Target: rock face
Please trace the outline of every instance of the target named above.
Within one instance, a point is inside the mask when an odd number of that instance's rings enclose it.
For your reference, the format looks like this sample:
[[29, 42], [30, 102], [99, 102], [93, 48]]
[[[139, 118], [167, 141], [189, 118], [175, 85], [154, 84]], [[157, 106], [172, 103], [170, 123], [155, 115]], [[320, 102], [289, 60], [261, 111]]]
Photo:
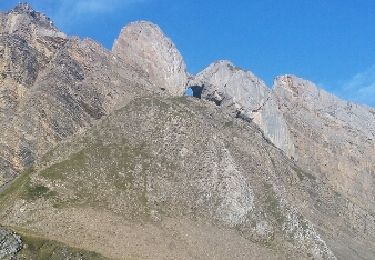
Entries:
[[143, 21], [131, 23], [121, 31], [119, 38], [115, 42], [113, 46], [113, 53], [122, 59], [126, 63], [131, 65], [144, 71], [148, 74], [149, 80], [153, 83], [156, 88], [164, 90], [175, 96], [182, 96], [187, 81], [186, 66], [180, 53], [176, 48], [171, 40], [166, 37], [158, 26], [149, 22]]
[[319, 180], [329, 183], [345, 200], [342, 215], [351, 223], [353, 232], [360, 234], [370, 240], [374, 240], [375, 182], [375, 109], [341, 100], [326, 91], [319, 89], [311, 82], [289, 75], [276, 78], [273, 91], [278, 100], [279, 105], [287, 122], [288, 128], [292, 135], [295, 142], [295, 158], [299, 166], [312, 174]]
[[89, 40], [81, 41], [75, 38], [67, 38], [64, 34], [57, 31], [50, 20], [43, 15], [33, 10], [27, 4], [22, 4], [9, 12], [0, 14], [1, 27], [0, 46], [0, 123], [2, 127], [0, 133], [0, 186], [13, 179], [23, 169], [31, 166], [46, 151], [62, 140], [88, 127], [121, 104], [125, 104], [135, 96], [151, 93], [151, 84], [141, 72], [117, 60], [110, 52], [105, 50], [98, 44]]
[[337, 191], [359, 202], [364, 206], [374, 208], [375, 202], [375, 110], [370, 108], [339, 99], [323, 90], [318, 89], [313, 83], [296, 77], [288, 75], [275, 79], [274, 92], [287, 121], [289, 129], [294, 136], [296, 151], [296, 159], [304, 169], [319, 173], [318, 177], [330, 181]]
[[286, 152], [289, 157], [294, 156], [294, 151], [293, 142], [290, 136], [284, 119], [281, 112], [279, 111], [273, 95], [262, 80], [255, 77], [255, 75], [248, 71], [245, 71], [235, 67], [231, 62], [225, 61], [220, 61], [212, 64], [193, 78], [187, 85], [192, 86], [201, 87], [201, 98], [213, 101], [219, 106], [226, 108], [231, 112], [233, 116], [241, 118], [248, 121], [254, 121], [263, 131], [266, 137], [270, 139], [276, 146]]
[[66, 38], [66, 35], [58, 30], [53, 23], [48, 17], [43, 14], [33, 10], [29, 4], [25, 3], [21, 3], [10, 11], [6, 13], [2, 13], [0, 20], [1, 26], [0, 30], [1, 34], [16, 34], [20, 36], [29, 40], [34, 40], [35, 42], [39, 39], [44, 37], [61, 38]]

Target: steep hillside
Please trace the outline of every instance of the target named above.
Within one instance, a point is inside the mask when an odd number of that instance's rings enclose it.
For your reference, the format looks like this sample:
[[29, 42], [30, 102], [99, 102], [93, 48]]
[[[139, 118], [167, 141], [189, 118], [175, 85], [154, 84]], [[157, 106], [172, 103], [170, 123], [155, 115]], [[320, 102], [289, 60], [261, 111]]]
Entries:
[[[76, 136], [71, 141], [63, 143], [46, 155], [37, 169], [29, 173], [4, 195], [2, 201], [2, 222], [8, 226], [26, 229], [48, 238], [53, 238], [72, 245], [78, 245], [87, 250], [94, 250], [108, 257], [115, 258], [128, 257], [162, 259], [176, 258], [189, 259], [247, 259], [258, 250], [259, 259], [308, 258], [312, 255], [318, 259], [334, 259], [333, 255], [313, 226], [291, 203], [285, 183], [309, 183], [308, 179], [300, 180], [295, 166], [265, 139], [256, 126], [223, 116], [220, 110], [208, 103], [184, 98], [143, 98], [135, 101], [111, 115], [85, 134]], [[227, 236], [232, 237], [233, 241], [228, 252], [220, 250], [226, 248]], [[205, 237], [212, 237], [211, 243], [199, 245], [199, 241], [204, 241]], [[302, 193], [305, 201], [311, 201], [307, 194]], [[197, 250], [192, 249], [197, 242]]]

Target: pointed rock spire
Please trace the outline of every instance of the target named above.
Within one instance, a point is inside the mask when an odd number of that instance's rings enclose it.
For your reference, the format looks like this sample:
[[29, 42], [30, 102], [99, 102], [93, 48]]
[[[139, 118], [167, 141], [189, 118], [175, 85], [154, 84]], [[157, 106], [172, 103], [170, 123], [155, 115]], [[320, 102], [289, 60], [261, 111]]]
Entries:
[[28, 13], [35, 12], [31, 5], [29, 3], [25, 2], [18, 2], [20, 3], [16, 5], [11, 11], [12, 12], [24, 13]]
[[167, 91], [173, 95], [182, 96], [184, 91], [187, 80], [186, 66], [180, 53], [170, 39], [166, 37], [160, 28], [156, 25], [150, 22], [144, 21], [138, 21], [130, 24], [122, 30], [119, 37], [115, 42], [113, 46], [113, 53], [124, 60], [125, 62], [146, 72], [149, 76], [150, 81], [158, 88]]
[[4, 33], [11, 34], [15, 33], [25, 38], [30, 38], [33, 33], [33, 35], [53, 37], [66, 38], [66, 35], [58, 30], [54, 25], [51, 19], [44, 14], [34, 10], [30, 4], [25, 2], [20, 2], [19, 4], [9, 11], [5, 13], [0, 13], [0, 33]]

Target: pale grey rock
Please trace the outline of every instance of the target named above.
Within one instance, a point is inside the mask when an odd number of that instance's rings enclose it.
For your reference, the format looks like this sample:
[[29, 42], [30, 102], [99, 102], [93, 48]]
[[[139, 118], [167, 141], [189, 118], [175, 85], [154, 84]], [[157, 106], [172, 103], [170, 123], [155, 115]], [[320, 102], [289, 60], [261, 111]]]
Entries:
[[[375, 110], [369, 107], [342, 100], [327, 92], [316, 87], [315, 83], [290, 75], [286, 75], [276, 78], [273, 91], [277, 99], [295, 143], [295, 159], [298, 165], [319, 183], [327, 183], [334, 191], [334, 196], [338, 198], [337, 202], [328, 207], [323, 207], [324, 211], [328, 212], [334, 209], [335, 222], [340, 226], [350, 230], [351, 234], [337, 233], [336, 237], [329, 239], [330, 246], [337, 254], [338, 258], [344, 259], [353, 254], [362, 259], [373, 259], [374, 252], [367, 250], [365, 245], [367, 241], [375, 241], [375, 161]], [[346, 242], [350, 240], [349, 236], [356, 238], [348, 249]], [[332, 196], [324, 197], [325, 201], [330, 201]], [[318, 191], [322, 188], [317, 186]], [[373, 245], [368, 247], [374, 249]]]
[[266, 138], [273, 142], [275, 146], [284, 151], [289, 157], [293, 157], [294, 153], [293, 141], [289, 133], [284, 119], [271, 92], [262, 80], [258, 79], [253, 73], [236, 68], [230, 61], [220, 61], [212, 64], [189, 81], [188, 85], [192, 87], [201, 87], [201, 98], [210, 100], [216, 103], [217, 105], [228, 109], [233, 116], [241, 118], [248, 121], [254, 121], [262, 130]]
[[147, 73], [150, 80], [156, 88], [168, 91], [171, 95], [182, 96], [187, 81], [186, 66], [180, 53], [176, 48], [173, 42], [168, 38], [164, 34], [158, 26], [149, 22], [143, 21], [131, 23], [122, 30], [118, 39], [114, 42], [113, 49], [113, 53], [122, 59], [126, 63], [139, 68]]
[[321, 179], [327, 179], [341, 193], [359, 202], [365, 207], [375, 208], [375, 114], [374, 109], [342, 100], [327, 92], [317, 88], [312, 82], [289, 75], [276, 78], [274, 85], [274, 92], [278, 99], [279, 105], [285, 116], [289, 129], [294, 136], [296, 151], [295, 158], [303, 168], [319, 174]]
[[11, 231], [7, 229], [0, 227], [0, 259], [12, 259], [12, 258], [16, 253], [22, 249], [22, 243], [21, 239], [18, 235]]

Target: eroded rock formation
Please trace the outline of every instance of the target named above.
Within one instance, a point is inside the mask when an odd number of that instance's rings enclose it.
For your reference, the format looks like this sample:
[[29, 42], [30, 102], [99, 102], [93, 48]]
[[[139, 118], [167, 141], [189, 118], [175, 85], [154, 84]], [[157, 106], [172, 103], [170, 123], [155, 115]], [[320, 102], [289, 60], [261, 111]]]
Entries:
[[236, 117], [241, 118], [246, 121], [254, 121], [263, 131], [266, 137], [270, 139], [276, 146], [284, 151], [289, 157], [293, 157], [294, 153], [293, 142], [288, 130], [282, 114], [279, 110], [274, 97], [263, 81], [259, 79], [251, 72], [242, 70], [234, 66], [231, 62], [225, 61], [220, 61], [212, 64], [193, 78], [188, 84], [190, 86], [198, 86], [202, 88], [201, 98], [213, 101], [218, 105], [229, 110], [232, 115]]
[[90, 40], [80, 40], [76, 38], [68, 38], [56, 29], [47, 17], [33, 10], [26, 4], [21, 4], [14, 9], [7, 13], [0, 13], [1, 28], [0, 44], [0, 123], [2, 128], [0, 134], [0, 186], [15, 178], [22, 169], [29, 167], [49, 149], [62, 140], [88, 127], [121, 104], [125, 104], [135, 96], [146, 95], [152, 91], [151, 84], [142, 71], [125, 64], [117, 59], [112, 53], [104, 49], [98, 44]]
[[149, 80], [153, 83], [156, 88], [168, 91], [170, 95], [179, 96], [183, 94], [187, 80], [186, 67], [180, 52], [176, 48], [173, 42], [168, 38], [164, 34], [158, 26], [149, 22], [144, 21], [140, 21], [129, 24], [122, 30], [119, 37], [115, 42], [112, 49], [113, 53], [122, 59], [126, 63], [141, 69], [147, 73]]

